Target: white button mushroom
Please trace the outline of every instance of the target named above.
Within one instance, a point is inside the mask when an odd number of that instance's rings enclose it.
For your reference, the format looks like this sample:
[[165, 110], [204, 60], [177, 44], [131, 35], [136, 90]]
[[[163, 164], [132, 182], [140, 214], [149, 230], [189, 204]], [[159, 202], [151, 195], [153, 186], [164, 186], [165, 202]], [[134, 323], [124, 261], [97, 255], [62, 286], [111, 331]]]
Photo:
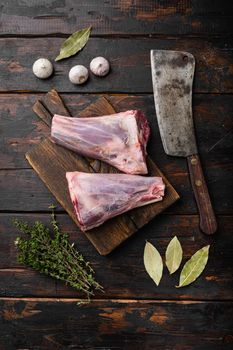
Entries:
[[88, 78], [88, 71], [86, 67], [82, 65], [77, 65], [73, 67], [72, 67], [69, 72], [69, 80], [74, 84], [83, 84]]
[[45, 58], [41, 58], [37, 60], [36, 60], [33, 65], [32, 69], [35, 76], [41, 79], [45, 79], [49, 77], [53, 72], [53, 67], [52, 63], [47, 59]]
[[108, 60], [103, 57], [97, 57], [93, 59], [92, 60], [90, 64], [90, 69], [94, 75], [95, 74], [97, 76], [103, 76], [107, 75], [110, 69], [110, 66]]

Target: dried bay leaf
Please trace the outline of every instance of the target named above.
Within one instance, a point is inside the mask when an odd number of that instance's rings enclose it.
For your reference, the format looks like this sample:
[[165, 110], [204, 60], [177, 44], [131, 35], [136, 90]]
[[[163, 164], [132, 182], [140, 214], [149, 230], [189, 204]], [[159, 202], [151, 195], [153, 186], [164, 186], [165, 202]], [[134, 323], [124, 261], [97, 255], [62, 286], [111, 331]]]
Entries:
[[157, 249], [151, 244], [151, 243], [147, 242], [146, 243], [144, 251], [144, 265], [147, 272], [156, 284], [158, 286], [160, 282], [162, 276], [163, 270], [163, 264], [161, 256]]
[[73, 55], [74, 55], [83, 48], [86, 44], [89, 38], [91, 30], [91, 27], [89, 27], [78, 31], [74, 33], [64, 41], [60, 49], [60, 54], [56, 57], [55, 61], [58, 61], [62, 59], [67, 58]]
[[166, 257], [166, 265], [171, 275], [172, 274], [179, 268], [179, 267], [182, 260], [183, 253], [181, 245], [177, 237], [175, 236], [169, 243], [167, 247], [165, 255]]
[[209, 245], [207, 245], [196, 252], [185, 264], [181, 272], [180, 277], [179, 285], [175, 287], [179, 288], [186, 286], [190, 284], [196, 280], [200, 275], [203, 271], [207, 263], [209, 254]]

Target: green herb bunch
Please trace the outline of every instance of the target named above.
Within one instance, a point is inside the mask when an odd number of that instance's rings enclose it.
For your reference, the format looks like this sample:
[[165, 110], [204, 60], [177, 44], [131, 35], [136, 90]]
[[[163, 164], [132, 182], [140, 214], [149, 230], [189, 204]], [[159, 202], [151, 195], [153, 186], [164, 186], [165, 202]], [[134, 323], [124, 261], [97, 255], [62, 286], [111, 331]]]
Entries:
[[51, 222], [53, 229], [53, 235], [50, 231], [43, 223], [36, 221], [32, 227], [26, 222], [15, 220], [15, 226], [22, 232], [26, 234], [31, 238], [27, 239], [20, 237], [16, 239], [15, 244], [19, 252], [18, 257], [18, 262], [24, 265], [29, 266], [45, 274], [62, 281], [80, 291], [84, 292], [88, 298], [94, 295], [94, 290], [103, 290], [102, 286], [94, 280], [94, 272], [89, 263], [85, 261], [82, 255], [74, 248], [74, 244], [70, 244], [68, 240], [68, 234], [60, 232], [53, 210]]

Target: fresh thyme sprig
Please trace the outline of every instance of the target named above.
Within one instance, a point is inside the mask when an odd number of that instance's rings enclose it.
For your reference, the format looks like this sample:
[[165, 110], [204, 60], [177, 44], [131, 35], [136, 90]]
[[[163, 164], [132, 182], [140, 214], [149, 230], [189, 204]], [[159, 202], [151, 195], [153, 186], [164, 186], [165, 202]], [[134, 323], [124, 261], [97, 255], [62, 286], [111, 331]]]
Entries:
[[24, 222], [17, 220], [14, 221], [16, 227], [22, 232], [30, 236], [29, 240], [18, 236], [15, 243], [19, 252], [18, 257], [19, 263], [33, 268], [45, 274], [60, 280], [80, 291], [84, 292], [88, 298], [94, 295], [94, 290], [99, 290], [103, 291], [103, 287], [94, 279], [94, 272], [89, 263], [85, 261], [81, 253], [78, 252], [74, 247], [74, 243], [70, 244], [68, 240], [68, 234], [64, 233], [61, 233], [55, 218], [54, 209], [52, 205], [52, 215], [51, 222], [53, 229], [53, 238], [50, 231], [43, 223], [36, 221], [33, 226], [29, 226], [28, 222]]

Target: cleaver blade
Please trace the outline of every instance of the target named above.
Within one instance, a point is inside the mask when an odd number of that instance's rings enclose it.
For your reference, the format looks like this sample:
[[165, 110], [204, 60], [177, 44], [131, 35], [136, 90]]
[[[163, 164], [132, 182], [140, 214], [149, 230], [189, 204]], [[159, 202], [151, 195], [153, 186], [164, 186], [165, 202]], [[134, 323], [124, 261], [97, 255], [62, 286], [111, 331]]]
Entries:
[[162, 50], [151, 50], [151, 60], [152, 78], [156, 113], [162, 141], [165, 153], [172, 156], [178, 156], [185, 157], [197, 153], [197, 149], [192, 114], [192, 88], [195, 65], [195, 60], [193, 55], [186, 52], [182, 52]]
[[217, 224], [201, 165], [196, 143], [195, 136], [192, 113], [192, 88], [195, 65], [195, 60], [193, 55], [187, 52], [180, 51], [160, 50], [151, 50], [151, 59], [152, 79], [156, 112], [160, 133], [165, 153], [172, 156], [186, 157], [188, 164], [189, 173], [192, 187], [198, 208], [200, 221], [200, 229], [207, 234], [213, 234], [217, 229]]

